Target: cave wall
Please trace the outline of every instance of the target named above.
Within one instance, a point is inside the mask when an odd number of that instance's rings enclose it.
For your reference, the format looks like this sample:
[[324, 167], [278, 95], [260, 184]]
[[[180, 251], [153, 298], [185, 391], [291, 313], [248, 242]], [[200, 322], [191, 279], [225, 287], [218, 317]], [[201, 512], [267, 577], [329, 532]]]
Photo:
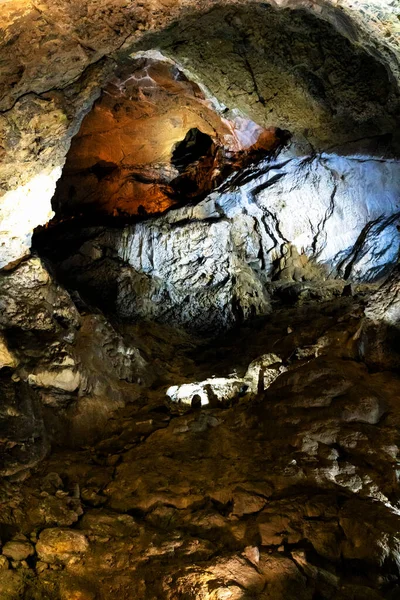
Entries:
[[[313, 38], [312, 51], [299, 66], [289, 59], [276, 81], [255, 68], [268, 51], [265, 23], [255, 32], [241, 9], [204, 16], [211, 4], [149, 3], [132, 8], [129, 2], [24, 3], [14, 0], [3, 3], [4, 25], [0, 71], [5, 84], [1, 116], [2, 248], [0, 286], [0, 475], [1, 520], [0, 593], [2, 599], [106, 600], [110, 597], [214, 600], [257, 598], [361, 600], [397, 600], [399, 596], [399, 344], [399, 268], [369, 299], [364, 286], [345, 286], [342, 276], [357, 281], [379, 281], [398, 259], [399, 163], [396, 159], [396, 99], [398, 10], [394, 2], [274, 2], [274, 7], [306, 7], [356, 43], [354, 54], [342, 40], [331, 70], [329, 57], [320, 64], [321, 85], [309, 75], [336, 37], [323, 26], [324, 44]], [[250, 165], [201, 202], [121, 228], [81, 225], [45, 231], [54, 240], [48, 256], [56, 270], [37, 257], [13, 264], [29, 251], [31, 230], [50, 216], [50, 200], [73, 135], [122, 62], [157, 43], [210, 88], [222, 100], [266, 124], [290, 123], [296, 142], [272, 160]], [[319, 27], [304, 14], [281, 13], [282, 20], [263, 7], [284, 38], [285, 26], [297, 25], [290, 33], [304, 50], [304, 27]], [[231, 31], [243, 27], [251, 33], [230, 55], [231, 84], [218, 65], [216, 39], [222, 38], [223, 60]], [[213, 334], [246, 318], [270, 314], [209, 343], [167, 325], [194, 327], [197, 333]], [[266, 93], [269, 87], [286, 88], [303, 104], [300, 116], [288, 97], [278, 107]], [[354, 98], [334, 76], [354, 68], [356, 81]], [[275, 290], [288, 291], [290, 308], [272, 303]], [[208, 411], [199, 410], [195, 392], [208, 396]], [[203, 71], [199, 48], [213, 65], [212, 74]], [[360, 47], [375, 57], [369, 74]], [[359, 67], [370, 83], [368, 93], [357, 79]], [[205, 24], [212, 37], [198, 40]], [[139, 317], [165, 323], [133, 322]], [[276, 67], [287, 57], [281, 48]], [[185, 40], [181, 18], [189, 24]], [[180, 23], [159, 34], [179, 17]]]
[[[144, 58], [126, 63], [106, 87], [92, 109], [84, 119], [78, 134], [74, 137], [51, 203], [58, 219], [91, 213], [94, 219], [98, 214], [114, 216], [161, 213], [173, 206], [203, 197], [215, 188], [232, 171], [242, 168], [258, 155], [267, 155], [283, 144], [275, 128], [264, 128], [238, 114], [229, 119], [216, 112], [211, 100], [206, 98], [198, 85], [187, 79], [174, 62], [165, 60], [161, 54], [158, 59]], [[173, 156], [178, 145], [183, 143], [193, 129], [210, 144], [198, 156], [188, 157], [187, 164], [176, 166]], [[192, 140], [193, 149], [197, 142]]]
[[238, 108], [246, 112], [258, 123], [265, 126], [275, 126], [291, 131], [298, 145], [307, 149], [325, 150], [359, 140], [358, 151], [363, 149], [362, 138], [388, 134], [396, 136], [399, 100], [397, 87], [391, 85], [391, 78], [382, 62], [354, 45], [329, 24], [304, 11], [279, 11], [268, 5], [244, 7], [217, 6], [206, 14], [177, 21], [159, 34], [147, 35], [139, 47], [159, 48], [191, 71], [225, 106]]
[[[57, 272], [69, 288], [78, 290], [83, 296], [126, 319], [149, 319], [208, 333], [227, 328], [251, 317], [270, 312], [270, 295], [276, 284], [298, 283], [302, 294], [321, 292], [325, 281], [331, 281], [337, 295], [341, 293], [346, 280], [362, 283], [380, 282], [398, 260], [400, 247], [399, 162], [366, 157], [323, 154], [319, 156], [298, 158], [288, 149], [273, 160], [267, 159], [233, 175], [216, 191], [197, 204], [175, 209], [161, 216], [123, 227], [93, 227], [75, 224], [75, 231], [55, 227], [48, 240], [46, 230], [42, 234], [44, 251], [57, 265]], [[59, 251], [55, 250], [55, 240], [61, 242]]]

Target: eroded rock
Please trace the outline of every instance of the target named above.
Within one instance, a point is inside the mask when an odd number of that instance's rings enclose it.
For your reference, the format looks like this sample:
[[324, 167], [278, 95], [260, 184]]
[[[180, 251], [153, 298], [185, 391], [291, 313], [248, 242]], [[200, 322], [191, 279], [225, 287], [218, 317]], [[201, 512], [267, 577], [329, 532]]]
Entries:
[[67, 562], [84, 553], [88, 550], [89, 544], [84, 534], [76, 530], [60, 529], [46, 529], [41, 532], [36, 546], [36, 550], [40, 559], [45, 562], [52, 564], [59, 562], [63, 563]]
[[25, 560], [34, 554], [34, 548], [31, 543], [27, 540], [19, 539], [15, 539], [3, 545], [2, 551], [3, 555], [10, 559], [14, 561], [20, 561]]
[[[115, 312], [125, 320], [142, 318], [170, 324], [209, 334], [271, 311], [271, 291], [283, 301], [294, 303], [317, 298], [325, 300], [342, 294], [345, 279], [361, 283], [381, 281], [397, 261], [399, 249], [398, 161], [361, 160], [356, 156], [341, 157], [333, 154], [297, 159], [289, 151], [273, 161], [259, 163], [196, 205], [174, 210], [163, 216], [120, 228], [93, 228], [71, 224], [43, 232], [37, 237], [40, 249], [50, 257], [62, 235], [66, 250], [57, 248], [58, 272], [67, 284], [94, 302], [100, 301], [103, 310]], [[80, 249], [72, 254], [67, 251], [72, 239]]]

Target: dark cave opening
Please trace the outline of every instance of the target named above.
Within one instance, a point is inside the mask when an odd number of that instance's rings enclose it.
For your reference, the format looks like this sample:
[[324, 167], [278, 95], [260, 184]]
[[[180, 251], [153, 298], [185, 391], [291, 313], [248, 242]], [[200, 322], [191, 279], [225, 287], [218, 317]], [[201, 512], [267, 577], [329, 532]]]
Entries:
[[202, 132], [197, 128], [192, 128], [187, 133], [184, 139], [176, 144], [172, 153], [171, 163], [177, 168], [179, 172], [184, 172], [188, 166], [197, 161], [201, 158], [206, 156], [210, 152], [213, 145], [213, 140], [209, 135]]

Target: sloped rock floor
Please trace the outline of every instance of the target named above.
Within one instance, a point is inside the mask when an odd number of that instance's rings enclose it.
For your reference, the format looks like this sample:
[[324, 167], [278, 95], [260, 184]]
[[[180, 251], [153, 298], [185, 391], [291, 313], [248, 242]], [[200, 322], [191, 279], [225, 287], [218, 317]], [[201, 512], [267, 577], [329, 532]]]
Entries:
[[0, 536], [2, 544], [0, 559], [0, 599], [5, 600], [92, 600], [191, 599], [234, 600], [371, 600], [400, 598], [399, 571], [400, 542], [399, 465], [400, 424], [399, 377], [393, 372], [370, 372], [359, 357], [358, 347], [365, 297], [360, 295], [275, 310], [272, 314], [212, 341], [179, 338], [179, 333], [151, 324], [123, 325], [120, 332], [150, 356], [154, 365], [163, 361], [169, 385], [195, 381], [216, 375], [243, 374], [250, 362], [264, 353], [275, 352], [286, 368], [267, 390], [249, 400], [244, 393], [225, 405], [185, 410], [166, 402], [166, 381], [155, 382], [139, 399], [116, 412], [97, 444], [72, 450], [54, 448], [52, 454], [36, 468], [0, 482]]

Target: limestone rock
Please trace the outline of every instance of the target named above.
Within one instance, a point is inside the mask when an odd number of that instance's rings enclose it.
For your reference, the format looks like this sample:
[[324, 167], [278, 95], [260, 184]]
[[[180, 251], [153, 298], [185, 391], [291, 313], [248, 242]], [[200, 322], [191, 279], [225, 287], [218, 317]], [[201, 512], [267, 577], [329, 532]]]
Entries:
[[[180, 331], [166, 338], [170, 354], [162, 353], [162, 333], [166, 328], [140, 326], [138, 330], [151, 332], [142, 344], [150, 361], [150, 346], [155, 343], [153, 356], [172, 362], [166, 379], [205, 381], [206, 372], [228, 376], [234, 369], [244, 377], [251, 372], [255, 384], [260, 382], [262, 369], [286, 368], [265, 390], [257, 386], [253, 397], [244, 401], [176, 414], [171, 420], [162, 401], [166, 380], [151, 386], [140, 408], [133, 402], [114, 414], [110, 437], [85, 448], [59, 448], [24, 481], [1, 480], [2, 522], [32, 533], [39, 560], [34, 571], [26, 572], [30, 592], [40, 594], [43, 580], [51, 580], [60, 593], [102, 594], [105, 580], [119, 586], [120, 593], [141, 599], [186, 597], [208, 599], [211, 585], [216, 597], [242, 599], [243, 593], [261, 599], [267, 590], [279, 598], [310, 600], [314, 597], [339, 598], [386, 598], [397, 594], [399, 538], [398, 491], [398, 430], [400, 421], [397, 374], [389, 372], [370, 372], [347, 345], [359, 328], [364, 312], [354, 297], [339, 297], [335, 301], [277, 309], [270, 316], [219, 337], [196, 344]], [[126, 344], [134, 339], [134, 325], [124, 327]], [[295, 353], [296, 348], [314, 348], [309, 354]], [[189, 355], [184, 362], [179, 354], [181, 345]], [[315, 351], [323, 339], [323, 355]], [[357, 565], [357, 584], [354, 579], [354, 560]]]
[[400, 310], [400, 288], [399, 281], [400, 273], [398, 264], [379, 289], [371, 298], [365, 310], [366, 319], [360, 332], [359, 339], [360, 352], [364, 360], [373, 367], [395, 369], [400, 366], [399, 342]]
[[79, 386], [81, 378], [79, 372], [75, 372], [71, 369], [65, 369], [53, 372], [51, 371], [44, 371], [29, 375], [28, 382], [31, 385], [47, 388], [53, 387], [68, 392], [75, 392]]
[[229, 120], [215, 111], [199, 86], [187, 78], [174, 62], [160, 56], [158, 61], [155, 57], [141, 58], [121, 68], [83, 122], [80, 131], [73, 139], [64, 169], [52, 202], [58, 218], [68, 218], [76, 212], [90, 214], [102, 213], [122, 218], [131, 215], [145, 215], [164, 212], [172, 206], [202, 198], [220, 184], [231, 172], [239, 170], [260, 156], [268, 155], [285, 141], [273, 127], [267, 130], [242, 117], [234, 116]]
[[11, 353], [6, 344], [4, 337], [0, 335], [0, 369], [6, 367], [11, 368], [15, 368], [18, 364], [18, 359]]
[[19, 327], [23, 330], [42, 331], [53, 331], [61, 327], [76, 329], [80, 321], [78, 312], [69, 295], [63, 288], [54, 282], [39, 258], [31, 258], [21, 264], [12, 271], [1, 275], [0, 284], [0, 306], [1, 310], [0, 323], [1, 328]]
[[220, 377], [215, 377], [199, 382], [170, 386], [166, 393], [169, 399], [173, 402], [188, 407], [197, 408], [207, 406], [215, 407], [219, 405], [225, 406], [242, 397], [249, 400], [259, 393], [265, 391], [280, 374], [285, 371], [285, 367], [273, 368], [267, 368], [272, 365], [276, 365], [282, 362], [281, 358], [271, 353], [262, 356], [252, 361], [243, 377], [232, 376], [224, 378]]
[[120, 515], [115, 514], [102, 509], [93, 509], [86, 512], [80, 523], [80, 528], [84, 531], [88, 532], [92, 535], [103, 537], [127, 537], [131, 538], [137, 536], [139, 532], [139, 528], [133, 517], [124, 514]]
[[194, 407], [211, 405], [216, 406], [219, 404], [226, 404], [246, 393], [247, 387], [243, 380], [239, 380], [232, 378], [211, 378], [202, 382], [189, 384], [183, 384], [179, 386], [171, 386], [166, 392], [168, 397], [175, 403], [181, 404]]
[[69, 529], [46, 529], [41, 532], [36, 546], [36, 550], [40, 559], [45, 562], [52, 564], [59, 562], [67, 562], [77, 556], [83, 554], [88, 550], [89, 544], [84, 534], [78, 531]]
[[27, 540], [23, 540], [15, 539], [8, 542], [3, 546], [2, 551], [3, 555], [10, 559], [14, 561], [20, 561], [24, 560], [28, 558], [34, 554], [34, 549], [31, 543]]
[[[81, 244], [77, 253], [63, 252], [58, 265], [59, 272], [69, 285], [94, 302], [100, 300], [103, 310], [116, 312], [123, 319], [143, 318], [185, 327], [208, 334], [270, 311], [270, 292], [274, 278], [288, 286], [287, 293], [293, 292], [295, 300], [340, 295], [344, 284], [325, 286], [327, 278], [348, 278], [353, 281], [367, 282], [380, 280], [397, 261], [400, 239], [396, 224], [400, 216], [398, 201], [399, 161], [361, 161], [355, 156], [341, 157], [333, 154], [299, 159], [289, 153], [271, 161], [258, 163], [242, 180], [233, 178], [229, 184], [196, 205], [176, 209], [163, 216], [122, 228], [95, 229], [84, 227], [77, 234], [65, 229], [60, 231], [67, 241], [77, 236]], [[51, 258], [54, 244], [60, 239], [56, 228], [42, 234], [43, 251]], [[385, 188], [384, 196], [378, 191]]]
[[[117, 2], [95, 4], [88, 0], [71, 12], [69, 3], [48, 0], [37, 7], [30, 3], [21, 8], [18, 2], [9, 0], [2, 10], [4, 37], [0, 49], [5, 58], [0, 71], [1, 204], [2, 217], [1, 266], [9, 265], [28, 253], [33, 227], [47, 221], [51, 212], [50, 199], [73, 135], [100, 92], [101, 87], [112, 79], [115, 66], [129, 57], [143, 57], [143, 51], [163, 50], [183, 66], [185, 72], [210, 89], [212, 95], [218, 98], [221, 112], [227, 107], [238, 108], [262, 125], [291, 129], [300, 143], [324, 149], [346, 142], [383, 135], [396, 129], [397, 96], [389, 75], [399, 76], [399, 46], [396, 34], [398, 10], [391, 0], [374, 3], [364, 0], [319, 3], [294, 0], [278, 0], [271, 5], [262, 3], [238, 9], [225, 2], [214, 12], [208, 2], [193, 7], [193, 14], [186, 13], [183, 1], [145, 4], [134, 8]], [[358, 151], [366, 145], [362, 141], [350, 144]], [[29, 55], [25, 48], [35, 49]]]
[[[122, 337], [101, 314], [93, 314], [81, 316], [70, 296], [55, 280], [39, 259], [31, 258], [2, 275], [0, 283], [0, 304], [3, 308], [0, 319], [1, 339], [7, 342], [0, 346], [4, 361], [1, 386], [2, 404], [0, 429], [2, 433], [1, 472], [8, 475], [33, 466], [47, 453], [51, 441], [45, 432], [50, 430], [52, 441], [76, 444], [100, 434], [116, 408], [123, 406], [138, 393], [140, 386], [151, 382], [154, 375], [147, 369], [147, 363], [137, 348]], [[137, 385], [134, 391], [127, 382]]]
[[[286, 368], [279, 363], [282, 363], [282, 359], [278, 356], [276, 354], [270, 353], [261, 356], [251, 362], [244, 377], [244, 380], [249, 387], [253, 394], [264, 392]], [[269, 368], [274, 365], [276, 366], [273, 368]]]
[[10, 475], [19, 471], [33, 466], [45, 456], [49, 449], [49, 442], [44, 422], [40, 400], [37, 394], [24, 382], [14, 382], [5, 375], [1, 380], [0, 393], [1, 402], [0, 415], [0, 436], [1, 440], [0, 447], [0, 471], [2, 475]]

